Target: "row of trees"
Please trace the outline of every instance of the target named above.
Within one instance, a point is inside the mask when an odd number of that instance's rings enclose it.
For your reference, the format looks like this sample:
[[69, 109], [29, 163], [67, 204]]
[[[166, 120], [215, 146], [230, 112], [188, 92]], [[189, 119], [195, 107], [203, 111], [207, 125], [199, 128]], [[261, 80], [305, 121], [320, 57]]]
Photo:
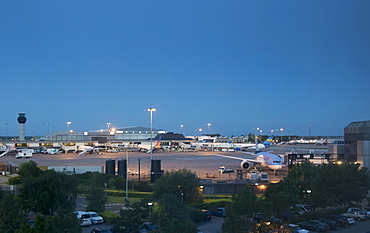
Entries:
[[[106, 188], [115, 189], [125, 189], [125, 178], [98, 173], [88, 173], [76, 175], [68, 175], [51, 170], [41, 171], [33, 160], [20, 165], [18, 171], [19, 176], [10, 182], [18, 183], [18, 195], [4, 191], [0, 191], [0, 232], [57, 232], [81, 232], [74, 211], [77, 196], [82, 194], [86, 197], [88, 210], [103, 212], [107, 201]], [[156, 232], [194, 232], [196, 228], [194, 221], [194, 216], [201, 220], [202, 214], [186, 205], [192, 203], [201, 201], [201, 195], [199, 191], [199, 180], [195, 174], [187, 169], [166, 172], [151, 188], [146, 182], [130, 182], [130, 188], [134, 187], [141, 190], [154, 191], [152, 195], [138, 203], [132, 205], [121, 212], [120, 216], [115, 218], [116, 232], [138, 232], [144, 222], [149, 220], [149, 209], [148, 202], [155, 202], [152, 213], [152, 220], [159, 223], [160, 227]], [[33, 225], [27, 223], [27, 217], [29, 213], [33, 213], [37, 216]]]
[[[309, 204], [314, 207], [320, 207], [324, 209], [336, 205], [347, 205], [361, 202], [366, 196], [370, 187], [370, 178], [367, 169], [359, 169], [359, 164], [324, 164], [317, 166], [309, 162], [306, 162], [295, 166], [290, 170], [288, 176], [276, 184], [270, 184], [262, 198], [257, 198], [253, 191], [252, 185], [242, 192], [234, 196], [230, 205], [226, 208], [227, 214], [223, 226], [223, 233], [254, 232], [268, 232], [272, 230], [277, 230], [282, 224], [292, 222], [291, 218], [297, 216], [291, 215], [294, 205], [300, 203]], [[279, 221], [273, 221], [279, 218]]]
[[[41, 171], [35, 162], [32, 161], [20, 164], [18, 172], [19, 174], [19, 190], [18, 195], [5, 191], [0, 190], [0, 231], [6, 233], [16, 233], [59, 232], [66, 232], [79, 233], [81, 230], [77, 223], [76, 215], [74, 214], [75, 202], [77, 195], [77, 183], [72, 177], [56, 172], [53, 170]], [[28, 214], [32, 212], [37, 216], [34, 224], [27, 221]]]
[[[223, 232], [263, 232], [273, 229], [277, 229], [282, 222], [268, 225], [264, 224], [265, 220], [286, 219], [286, 212], [297, 203], [303, 203], [322, 208], [335, 205], [345, 205], [355, 202], [360, 202], [366, 195], [369, 189], [370, 179], [366, 169], [359, 169], [359, 164], [325, 164], [317, 166], [307, 162], [295, 166], [290, 170], [288, 176], [276, 184], [270, 184], [262, 198], [257, 198], [253, 191], [253, 186], [248, 186], [244, 191], [234, 195], [232, 201], [226, 208], [227, 214], [223, 226]], [[75, 202], [77, 195], [84, 193], [88, 202], [88, 209], [103, 212], [107, 198], [104, 190], [107, 186], [123, 190], [124, 178], [97, 173], [87, 173], [79, 175], [67, 175], [50, 170], [46, 171], [41, 171], [34, 162], [30, 161], [19, 166], [19, 173], [20, 183], [18, 196], [1, 190], [0, 195], [0, 232], [81, 232], [74, 214]], [[189, 206], [202, 202], [199, 179], [196, 174], [186, 169], [175, 171], [166, 171], [150, 188], [148, 183], [140, 183], [138, 187], [153, 190], [153, 194], [123, 210], [114, 219], [116, 232], [138, 232], [142, 227], [143, 222], [148, 221], [157, 223], [159, 227], [152, 233], [167, 232], [194, 233], [196, 228], [195, 222], [202, 218], [201, 212]], [[29, 212], [39, 213], [33, 227], [26, 223], [26, 217]], [[155, 203], [151, 207], [148, 203]]]

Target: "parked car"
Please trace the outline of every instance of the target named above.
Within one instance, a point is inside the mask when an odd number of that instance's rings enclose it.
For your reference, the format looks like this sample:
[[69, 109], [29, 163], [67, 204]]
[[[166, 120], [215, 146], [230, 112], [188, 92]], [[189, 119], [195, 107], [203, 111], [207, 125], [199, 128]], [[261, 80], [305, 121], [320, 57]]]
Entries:
[[336, 230], [336, 229], [340, 228], [340, 224], [337, 221], [324, 219], [319, 219], [319, 221], [324, 222], [322, 223], [328, 224], [330, 230]]
[[284, 225], [280, 228], [279, 232], [290, 233], [309, 233], [310, 231], [306, 229], [302, 229], [302, 228], [295, 224], [287, 224], [289, 225]]
[[211, 211], [212, 216], [225, 217], [226, 217], [225, 209], [224, 207], [220, 207], [215, 210]]
[[298, 212], [299, 215], [302, 216], [303, 216], [303, 214], [310, 212], [310, 207], [308, 205], [304, 204], [296, 204], [296, 208]]
[[322, 216], [321, 219], [332, 220], [338, 222], [340, 227], [344, 227], [348, 225], [348, 221], [346, 216], [338, 215], [324, 215], [326, 216]]
[[209, 210], [203, 209], [202, 208], [203, 217], [203, 221], [207, 221], [211, 220], [212, 216], [211, 212]]
[[302, 228], [318, 232], [325, 232], [329, 230], [329, 226], [328, 225], [317, 220], [309, 220], [311, 221], [302, 222], [298, 223], [298, 226]]
[[79, 225], [82, 226], [90, 226], [92, 223], [90, 214], [84, 211], [75, 211], [76, 216], [79, 222]]
[[95, 212], [88, 212], [86, 213], [90, 214], [91, 222], [93, 224], [100, 224], [104, 222], [104, 219]]
[[346, 213], [341, 214], [347, 217], [351, 217], [355, 219], [356, 220], [360, 221], [361, 220], [365, 220], [367, 217], [368, 216], [361, 211], [350, 211]]
[[112, 233], [112, 231], [110, 229], [106, 228], [95, 228], [93, 229], [92, 229], [91, 233]]
[[350, 225], [355, 223], [355, 219], [351, 217], [347, 217], [348, 222]]
[[370, 211], [366, 210], [366, 209], [354, 207], [349, 207], [351, 208], [348, 208], [347, 212], [351, 211], [355, 211], [364, 212], [362, 213], [366, 214], [366, 215], [368, 219], [370, 216]]

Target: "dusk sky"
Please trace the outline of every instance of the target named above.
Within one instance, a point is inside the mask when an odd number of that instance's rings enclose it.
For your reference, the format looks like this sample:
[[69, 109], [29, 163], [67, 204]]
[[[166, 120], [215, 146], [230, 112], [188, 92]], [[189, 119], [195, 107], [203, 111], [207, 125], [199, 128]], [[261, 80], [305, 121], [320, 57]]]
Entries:
[[[17, 118], [19, 112], [26, 112], [26, 136], [45, 135], [49, 131], [63, 131], [68, 129], [67, 121], [72, 122], [70, 128], [77, 131], [106, 129], [109, 121], [112, 127], [150, 126], [149, 107], [158, 109], [153, 114], [153, 128], [181, 133], [180, 125], [184, 125], [183, 133], [187, 135], [199, 135], [196, 129], [203, 128], [202, 133], [219, 133], [226, 136], [248, 134], [259, 126], [265, 135], [282, 127], [284, 135], [308, 135], [311, 124], [311, 135], [343, 135], [344, 127], [353, 121], [370, 120], [370, 1], [312, 0], [307, 1], [261, 0], [209, 0], [103, 1], [99, 0], [45, 1], [14, 0], [0, 2], [0, 61], [1, 95], [0, 135], [19, 135]], [[212, 124], [208, 130], [207, 123]]]

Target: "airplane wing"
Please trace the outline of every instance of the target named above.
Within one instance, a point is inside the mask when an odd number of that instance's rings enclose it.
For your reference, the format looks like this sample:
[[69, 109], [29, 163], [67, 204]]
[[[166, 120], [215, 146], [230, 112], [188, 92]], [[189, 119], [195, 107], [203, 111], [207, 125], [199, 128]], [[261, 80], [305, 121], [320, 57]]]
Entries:
[[252, 159], [248, 159], [236, 157], [224, 155], [218, 154], [212, 154], [212, 155], [221, 157], [233, 159], [245, 161], [256, 163], [261, 163], [261, 161]]

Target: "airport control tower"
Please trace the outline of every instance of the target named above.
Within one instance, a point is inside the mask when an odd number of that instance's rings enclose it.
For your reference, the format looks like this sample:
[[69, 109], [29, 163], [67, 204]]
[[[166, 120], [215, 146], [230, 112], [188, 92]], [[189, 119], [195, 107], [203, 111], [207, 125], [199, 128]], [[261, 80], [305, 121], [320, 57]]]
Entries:
[[25, 113], [20, 113], [17, 115], [19, 115], [17, 119], [19, 124], [19, 140], [21, 141], [25, 141], [25, 125], [27, 118], [25, 117]]

